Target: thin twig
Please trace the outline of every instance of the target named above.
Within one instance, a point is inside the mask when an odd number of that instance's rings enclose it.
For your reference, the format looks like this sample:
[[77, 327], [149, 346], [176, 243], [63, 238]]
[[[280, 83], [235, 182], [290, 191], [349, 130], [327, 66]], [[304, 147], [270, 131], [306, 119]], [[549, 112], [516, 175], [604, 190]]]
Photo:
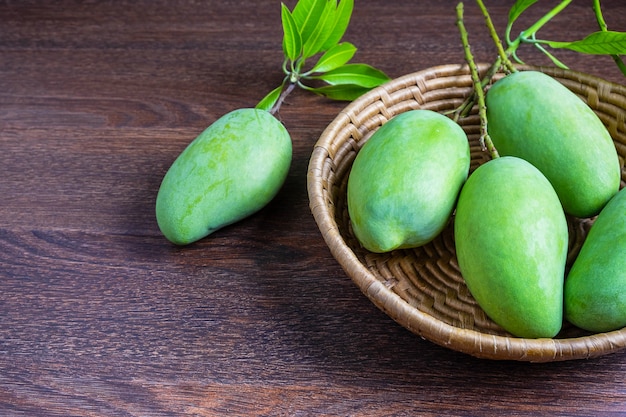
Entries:
[[479, 76], [476, 64], [469, 45], [468, 34], [463, 21], [463, 4], [462, 2], [457, 5], [457, 23], [460, 33], [466, 60], [469, 66], [474, 87], [474, 90], [478, 104], [478, 108], [480, 120], [480, 143], [482, 148], [490, 153], [492, 159], [498, 158], [499, 154], [492, 141], [488, 133], [487, 126], [486, 106], [482, 82]]
[[[595, 13], [596, 19], [601, 31], [607, 31], [608, 27], [605, 21], [602, 13], [600, 4], [600, 0], [594, 0], [593, 4], [593, 8]], [[614, 61], [622, 73], [626, 76], [626, 65], [619, 55], [612, 54], [611, 57]]]
[[[471, 95], [466, 98], [462, 105], [458, 107], [455, 111], [454, 120], [457, 121], [461, 118], [466, 117], [470, 112], [476, 102], [476, 95], [474, 91]], [[496, 72], [500, 69], [501, 65], [501, 60], [499, 56], [490, 67], [481, 81], [482, 90], [490, 83]]]
[[482, 12], [485, 20], [485, 23], [493, 40], [495, 44], [500, 58], [503, 66], [507, 72], [516, 72], [517, 70], [512, 63], [504, 49], [501, 41], [494, 26], [490, 16], [482, 0], [476, 0], [478, 5]]

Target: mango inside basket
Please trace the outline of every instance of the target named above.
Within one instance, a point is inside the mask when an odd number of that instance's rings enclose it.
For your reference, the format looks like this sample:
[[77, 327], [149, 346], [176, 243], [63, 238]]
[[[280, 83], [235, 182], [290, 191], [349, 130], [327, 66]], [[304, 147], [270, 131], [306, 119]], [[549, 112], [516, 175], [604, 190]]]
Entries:
[[[445, 112], [456, 109], [473, 90], [467, 65], [442, 65], [400, 77], [372, 90], [347, 106], [325, 130], [315, 145], [309, 164], [307, 180], [311, 211], [332, 254], [352, 280], [375, 305], [408, 330], [436, 344], [480, 358], [534, 362], [546, 362], [590, 358], [626, 349], [626, 328], [606, 333], [592, 334], [565, 323], [561, 332], [552, 339], [525, 339], [512, 336], [488, 318], [471, 296], [459, 271], [455, 253], [452, 223], [434, 240], [422, 247], [381, 254], [372, 253], [362, 248], [352, 233], [346, 205], [346, 184], [353, 160], [360, 148], [376, 129], [397, 114], [419, 108]], [[622, 188], [626, 180], [624, 161], [626, 154], [626, 87], [588, 75], [563, 69], [523, 66], [519, 70], [539, 70], [555, 78], [586, 101], [606, 125], [615, 143], [622, 168]], [[490, 157], [479, 145], [479, 118], [475, 108], [470, 115], [459, 122], [469, 138], [473, 170]], [[568, 264], [573, 261], [594, 219], [568, 218], [570, 237]]]

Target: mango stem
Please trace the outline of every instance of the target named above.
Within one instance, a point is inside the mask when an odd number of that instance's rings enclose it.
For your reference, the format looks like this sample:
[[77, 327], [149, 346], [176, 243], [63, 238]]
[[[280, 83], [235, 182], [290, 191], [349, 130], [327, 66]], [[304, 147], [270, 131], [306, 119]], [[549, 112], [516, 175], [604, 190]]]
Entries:
[[293, 91], [296, 86], [296, 83], [292, 82], [287, 83], [287, 87], [282, 90], [280, 95], [277, 101], [276, 102], [269, 111], [270, 114], [275, 115], [279, 110], [284, 101], [289, 94]]

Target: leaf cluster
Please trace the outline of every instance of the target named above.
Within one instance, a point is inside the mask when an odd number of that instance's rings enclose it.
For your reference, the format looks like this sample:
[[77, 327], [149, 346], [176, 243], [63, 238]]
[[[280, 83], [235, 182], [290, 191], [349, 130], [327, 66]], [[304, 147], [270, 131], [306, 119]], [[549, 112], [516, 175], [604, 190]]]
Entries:
[[626, 66], [619, 56], [626, 54], [626, 32], [610, 31], [606, 25], [599, 0], [593, 0], [593, 10], [600, 29], [588, 35], [581, 39], [573, 41], [558, 41], [537, 39], [537, 33], [546, 23], [568, 6], [571, 0], [563, 0], [555, 7], [529, 28], [521, 32], [517, 38], [511, 40], [511, 33], [514, 24], [522, 14], [539, 0], [517, 0], [510, 9], [506, 29], [507, 53], [513, 56], [518, 62], [522, 62], [517, 56], [516, 52], [519, 46], [524, 43], [531, 44], [535, 46], [551, 59], [553, 63], [559, 67], [568, 69], [566, 65], [556, 58], [546, 47], [554, 49], [566, 49], [586, 54], [603, 55], [611, 55], [624, 75], [626, 75]]
[[[292, 11], [283, 3], [281, 7], [281, 19], [284, 33], [282, 47], [284, 55], [283, 70], [285, 77], [281, 85], [272, 91], [256, 106], [272, 112], [277, 111], [284, 98], [295, 86], [332, 99], [352, 101], [372, 88], [389, 81], [389, 77], [381, 71], [367, 64], [349, 62], [355, 55], [357, 48], [349, 42], [341, 42], [350, 21], [355, 0], [300, 0]], [[313, 58], [317, 58], [314, 64], [307, 70], [307, 65]]]

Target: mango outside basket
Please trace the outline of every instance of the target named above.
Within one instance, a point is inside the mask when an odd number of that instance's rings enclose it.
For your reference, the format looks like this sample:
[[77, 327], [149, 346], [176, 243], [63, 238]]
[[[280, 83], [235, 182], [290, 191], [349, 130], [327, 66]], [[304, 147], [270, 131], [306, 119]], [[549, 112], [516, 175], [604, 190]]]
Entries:
[[[375, 130], [395, 115], [414, 109], [428, 109], [444, 113], [457, 108], [472, 91], [469, 69], [464, 65], [442, 65], [400, 77], [372, 90], [347, 106], [325, 130], [315, 145], [309, 164], [307, 180], [311, 211], [331, 252], [350, 278], [375, 305], [408, 330], [436, 344], [480, 358], [534, 362], [546, 362], [590, 358], [626, 349], [626, 329], [592, 335], [564, 322], [562, 332], [553, 339], [524, 339], [510, 335], [489, 319], [475, 302], [464, 283], [456, 261], [452, 223], [432, 242], [419, 248], [382, 254], [371, 253], [361, 247], [352, 232], [346, 206], [346, 185], [352, 163], [358, 151]], [[520, 70], [539, 70], [557, 79], [589, 104], [605, 124], [614, 140], [622, 166], [622, 188], [626, 180], [624, 161], [626, 154], [626, 87], [584, 74], [567, 70], [523, 66]], [[471, 171], [489, 158], [479, 145], [479, 118], [476, 107], [470, 115], [459, 122], [469, 138], [472, 160]], [[569, 218], [570, 238], [569, 265], [573, 261], [593, 220]], [[484, 71], [487, 66], [481, 65], [479, 70]]]

